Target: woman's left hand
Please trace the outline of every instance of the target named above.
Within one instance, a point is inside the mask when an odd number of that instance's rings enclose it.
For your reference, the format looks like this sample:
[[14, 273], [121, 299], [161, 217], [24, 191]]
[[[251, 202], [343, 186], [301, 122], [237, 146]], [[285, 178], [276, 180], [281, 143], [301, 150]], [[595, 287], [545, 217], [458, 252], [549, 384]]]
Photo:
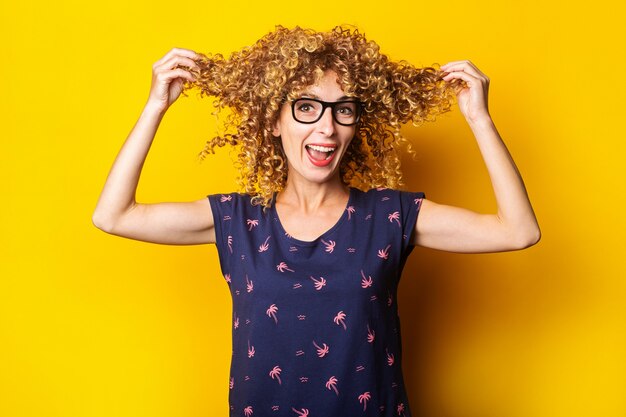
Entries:
[[441, 66], [441, 70], [447, 73], [442, 79], [449, 82], [455, 79], [461, 79], [467, 83], [468, 88], [463, 88], [457, 95], [457, 100], [461, 112], [469, 123], [473, 123], [485, 118], [489, 119], [488, 100], [489, 78], [484, 74], [472, 63], [467, 59], [462, 61], [453, 61]]

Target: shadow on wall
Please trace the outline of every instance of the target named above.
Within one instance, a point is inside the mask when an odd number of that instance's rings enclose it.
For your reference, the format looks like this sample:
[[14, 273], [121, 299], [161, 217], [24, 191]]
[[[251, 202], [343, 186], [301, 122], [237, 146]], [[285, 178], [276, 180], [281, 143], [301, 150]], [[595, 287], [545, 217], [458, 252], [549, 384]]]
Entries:
[[[403, 343], [403, 369], [412, 412], [416, 415], [429, 417], [516, 416], [523, 408], [536, 373], [537, 353], [533, 351], [534, 344], [565, 320], [573, 321], [586, 301], [579, 298], [586, 293], [578, 281], [569, 279], [576, 273], [567, 258], [578, 255], [573, 242], [563, 242], [551, 247], [546, 226], [539, 219], [543, 234], [542, 241], [527, 250], [489, 254], [458, 254], [417, 247], [406, 263], [399, 289], [399, 304]], [[496, 204], [488, 174], [476, 143], [469, 130], [459, 138], [462, 128], [444, 123], [436, 126], [412, 127], [403, 131], [414, 145], [417, 155], [416, 160], [406, 155], [402, 160], [406, 189], [425, 192], [427, 198], [442, 204], [455, 205], [484, 213], [496, 212]], [[546, 257], [555, 265], [545, 269]], [[552, 271], [561, 271], [556, 277]]]

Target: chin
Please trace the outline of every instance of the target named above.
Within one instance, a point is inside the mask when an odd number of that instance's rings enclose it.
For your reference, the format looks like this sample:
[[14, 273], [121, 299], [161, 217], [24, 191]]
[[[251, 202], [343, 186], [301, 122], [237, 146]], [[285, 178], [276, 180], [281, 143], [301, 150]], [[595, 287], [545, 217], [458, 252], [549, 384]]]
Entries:
[[335, 181], [341, 182], [341, 177], [339, 171], [339, 167], [334, 167], [330, 170], [322, 168], [308, 167], [304, 168], [304, 170], [297, 170], [291, 167], [290, 166], [290, 170], [289, 177], [293, 178], [298, 177], [307, 182], [312, 183], [319, 184], [323, 184]]

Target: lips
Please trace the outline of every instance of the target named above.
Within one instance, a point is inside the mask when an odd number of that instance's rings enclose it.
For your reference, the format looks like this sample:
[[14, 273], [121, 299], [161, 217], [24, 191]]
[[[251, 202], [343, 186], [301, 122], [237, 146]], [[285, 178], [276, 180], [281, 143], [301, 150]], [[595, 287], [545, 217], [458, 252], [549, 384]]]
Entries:
[[306, 144], [305, 148], [309, 159], [315, 166], [322, 167], [326, 166], [330, 164], [334, 158], [337, 146], [333, 144], [332, 145], [324, 144]]

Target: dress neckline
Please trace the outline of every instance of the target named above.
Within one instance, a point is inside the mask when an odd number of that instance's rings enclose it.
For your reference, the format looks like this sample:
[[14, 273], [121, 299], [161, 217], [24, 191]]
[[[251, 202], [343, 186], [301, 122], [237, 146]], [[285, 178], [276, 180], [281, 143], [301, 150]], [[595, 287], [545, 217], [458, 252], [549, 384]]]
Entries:
[[348, 216], [348, 208], [354, 205], [355, 190], [353, 187], [349, 187], [349, 194], [348, 201], [340, 217], [335, 224], [312, 241], [306, 241], [298, 239], [292, 236], [284, 229], [276, 208], [276, 191], [274, 194], [273, 199], [273, 203], [271, 207], [272, 214], [281, 234], [285, 236], [290, 243], [296, 244], [302, 246], [312, 246], [317, 244], [318, 242], [327, 238], [335, 232], [346, 220]]

